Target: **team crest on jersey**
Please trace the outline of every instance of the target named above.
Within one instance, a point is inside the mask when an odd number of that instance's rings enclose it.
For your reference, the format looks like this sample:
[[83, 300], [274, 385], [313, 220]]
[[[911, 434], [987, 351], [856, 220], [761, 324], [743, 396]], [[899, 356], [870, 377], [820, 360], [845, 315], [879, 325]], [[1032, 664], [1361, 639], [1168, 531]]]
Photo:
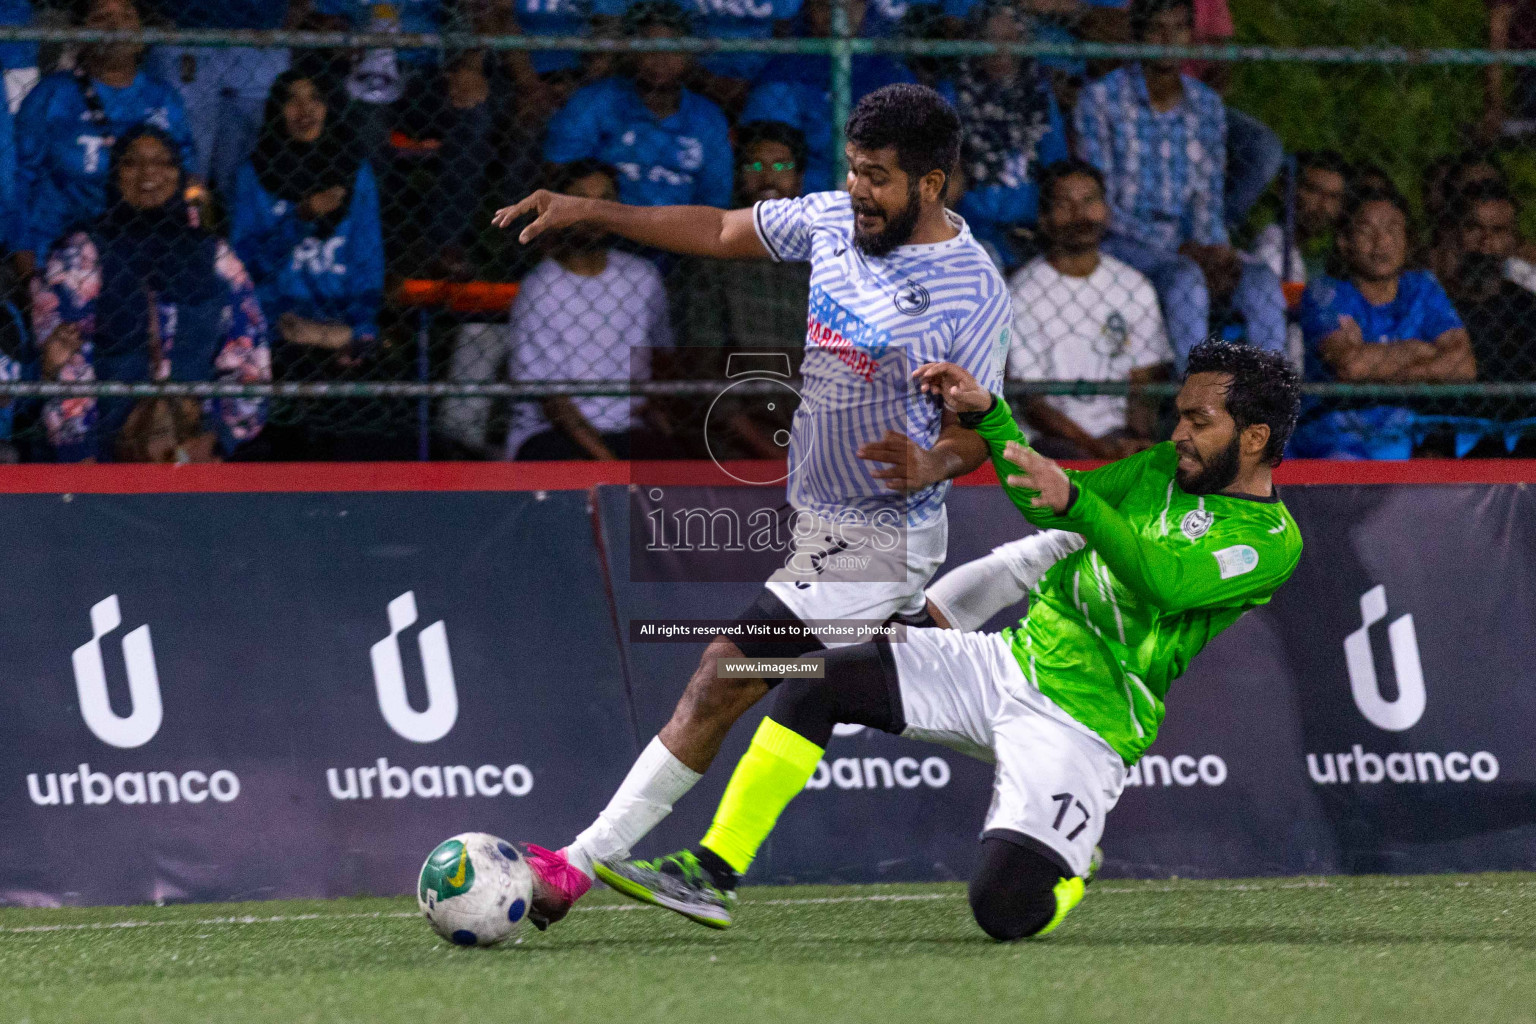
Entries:
[[1125, 317], [1119, 311], [1113, 311], [1107, 318], [1102, 329], [1102, 336], [1106, 344], [1106, 354], [1113, 356], [1123, 353], [1127, 347], [1128, 337], [1128, 325]]
[[1195, 509], [1187, 513], [1183, 518], [1180, 525], [1180, 530], [1186, 538], [1192, 542], [1197, 541], [1207, 533], [1214, 521], [1213, 514], [1203, 509]]
[[918, 316], [926, 312], [930, 305], [930, 296], [927, 290], [921, 285], [914, 282], [908, 282], [898, 290], [895, 300], [895, 305], [898, 311], [909, 316]]

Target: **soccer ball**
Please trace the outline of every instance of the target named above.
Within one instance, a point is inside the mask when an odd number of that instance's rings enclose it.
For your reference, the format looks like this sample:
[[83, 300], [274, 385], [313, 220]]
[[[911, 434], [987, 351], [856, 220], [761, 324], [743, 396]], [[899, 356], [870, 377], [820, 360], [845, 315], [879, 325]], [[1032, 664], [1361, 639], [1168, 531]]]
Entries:
[[488, 946], [504, 941], [520, 929], [532, 899], [533, 877], [524, 855], [509, 842], [487, 833], [462, 833], [440, 843], [427, 858], [419, 875], [418, 906], [436, 933], [454, 944]]

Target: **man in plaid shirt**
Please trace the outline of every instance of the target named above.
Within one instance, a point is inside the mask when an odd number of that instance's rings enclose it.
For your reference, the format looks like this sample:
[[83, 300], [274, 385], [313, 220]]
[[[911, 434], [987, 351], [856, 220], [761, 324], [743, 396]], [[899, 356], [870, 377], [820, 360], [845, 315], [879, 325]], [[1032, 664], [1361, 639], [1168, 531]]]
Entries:
[[[1277, 277], [1266, 266], [1247, 260], [1229, 244], [1225, 223], [1226, 111], [1218, 94], [1192, 77], [1180, 75], [1177, 59], [1127, 65], [1084, 88], [1074, 115], [1080, 155], [1103, 171], [1114, 216], [1104, 251], [1147, 274], [1160, 294], [1180, 374], [1190, 349], [1208, 335], [1212, 296], [1227, 300], [1246, 322], [1247, 343], [1264, 350], [1285, 351], [1284, 302]], [[1193, 14], [1191, 0], [1136, 0], [1131, 13], [1137, 41], [1176, 46], [1190, 44]]]

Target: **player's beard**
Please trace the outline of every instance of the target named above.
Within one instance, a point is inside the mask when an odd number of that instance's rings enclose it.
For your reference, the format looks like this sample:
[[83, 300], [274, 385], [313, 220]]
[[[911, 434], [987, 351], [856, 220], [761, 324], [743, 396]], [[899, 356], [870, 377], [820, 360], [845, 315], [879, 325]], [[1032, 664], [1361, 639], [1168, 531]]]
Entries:
[[[855, 225], [854, 238], [855, 244], [865, 255], [878, 258], [886, 256], [896, 248], [908, 242], [913, 234], [921, 212], [921, 202], [919, 190], [914, 186], [909, 189], [908, 202], [905, 208], [894, 216], [887, 218], [885, 227], [880, 231], [871, 235], [861, 234]], [[855, 203], [855, 214], [862, 211]], [[866, 207], [862, 212], [872, 212]], [[884, 210], [879, 210], [880, 215], [884, 215]]]
[[1182, 470], [1176, 470], [1176, 479], [1180, 487], [1188, 494], [1203, 495], [1222, 491], [1234, 481], [1240, 469], [1240, 434], [1235, 431], [1231, 443], [1219, 452], [1209, 461], [1204, 460], [1192, 449], [1185, 449], [1202, 462], [1202, 469], [1187, 478]]

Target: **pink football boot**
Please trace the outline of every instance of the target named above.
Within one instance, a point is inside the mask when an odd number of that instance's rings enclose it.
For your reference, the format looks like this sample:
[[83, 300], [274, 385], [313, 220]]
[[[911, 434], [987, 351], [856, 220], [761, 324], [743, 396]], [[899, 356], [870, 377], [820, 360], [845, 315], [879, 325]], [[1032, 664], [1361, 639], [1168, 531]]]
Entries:
[[527, 918], [541, 931], [566, 916], [571, 907], [592, 886], [592, 880], [579, 869], [570, 863], [564, 851], [553, 851], [530, 843], [525, 845], [526, 856], [534, 878], [533, 897]]

